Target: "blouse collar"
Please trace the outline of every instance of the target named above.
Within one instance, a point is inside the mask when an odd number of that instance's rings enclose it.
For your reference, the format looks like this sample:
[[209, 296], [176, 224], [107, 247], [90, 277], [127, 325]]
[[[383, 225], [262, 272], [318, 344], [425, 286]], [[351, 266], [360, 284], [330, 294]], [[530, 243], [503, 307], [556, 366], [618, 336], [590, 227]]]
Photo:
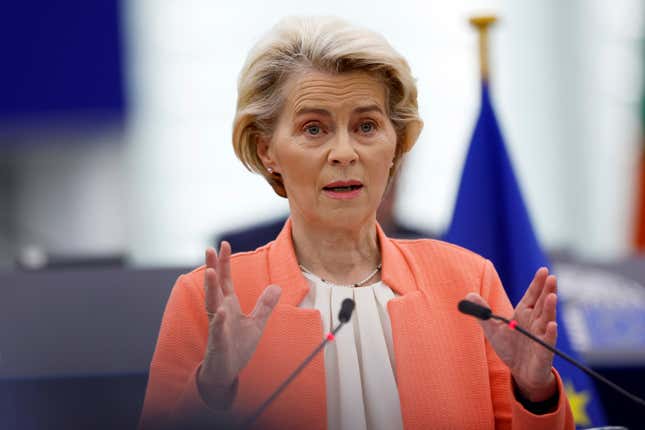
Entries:
[[[292, 240], [292, 227], [291, 218], [289, 218], [274, 242], [270, 244], [268, 252], [268, 264], [269, 282], [282, 287], [281, 304], [299, 305], [310, 289], [307, 279], [303, 275], [299, 267]], [[397, 242], [387, 237], [377, 222], [376, 227], [381, 253], [382, 265], [381, 278], [383, 282], [399, 295], [404, 295], [417, 289], [416, 283], [409, 264], [405, 258]]]

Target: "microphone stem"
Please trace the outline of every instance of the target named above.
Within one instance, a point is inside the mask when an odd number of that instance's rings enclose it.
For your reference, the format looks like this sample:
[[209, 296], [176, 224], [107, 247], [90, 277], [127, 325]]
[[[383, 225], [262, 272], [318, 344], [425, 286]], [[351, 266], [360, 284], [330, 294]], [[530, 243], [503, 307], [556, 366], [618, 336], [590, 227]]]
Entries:
[[567, 354], [556, 349], [547, 343], [538, 338], [523, 328], [515, 324], [513, 324], [507, 319], [497, 315], [491, 314], [490, 318], [502, 321], [509, 325], [511, 328], [523, 334], [555, 354], [561, 357], [579, 369], [591, 376], [596, 378], [640, 405], [645, 406], [645, 401], [624, 389], [593, 370], [587, 367]]
[[298, 375], [317, 354], [329, 343], [344, 324], [344, 322], [340, 322], [331, 332], [331, 336], [326, 336], [322, 343], [314, 350], [306, 358], [291, 374], [256, 410], [250, 417], [245, 420], [241, 427], [243, 429], [249, 428], [253, 423], [264, 411], [273, 400], [278, 397], [281, 393]]

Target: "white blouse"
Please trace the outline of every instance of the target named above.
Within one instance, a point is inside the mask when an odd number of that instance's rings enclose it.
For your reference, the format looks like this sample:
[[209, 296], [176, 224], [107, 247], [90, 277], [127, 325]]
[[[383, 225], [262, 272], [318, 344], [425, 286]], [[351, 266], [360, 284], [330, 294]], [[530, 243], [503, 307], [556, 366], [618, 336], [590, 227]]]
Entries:
[[338, 315], [342, 301], [346, 298], [351, 298], [356, 302], [356, 306], [350, 322], [340, 329], [334, 341], [326, 345], [324, 352], [324, 360], [326, 373], [328, 430], [395, 430], [402, 429], [402, 421], [399, 398], [394, 369], [394, 359], [391, 324], [387, 310], [387, 302], [395, 296], [392, 290], [381, 281], [371, 285], [355, 288], [324, 283], [320, 278], [303, 271], [310, 284], [310, 291], [298, 307], [305, 308], [314, 308], [320, 311], [325, 335], [338, 324]]

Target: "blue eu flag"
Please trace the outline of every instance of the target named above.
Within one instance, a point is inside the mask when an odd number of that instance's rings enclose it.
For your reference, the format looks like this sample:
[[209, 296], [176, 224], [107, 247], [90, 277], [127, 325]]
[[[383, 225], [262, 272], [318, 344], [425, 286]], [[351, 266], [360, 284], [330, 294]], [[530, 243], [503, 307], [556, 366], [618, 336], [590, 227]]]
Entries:
[[[541, 248], [534, 232], [501, 135], [490, 99], [488, 85], [483, 82], [481, 109], [470, 145], [464, 167], [452, 221], [444, 239], [469, 249], [491, 260], [496, 267], [509, 298], [514, 306], [519, 302], [537, 269], [542, 266], [550, 267], [548, 260]], [[600, 400], [589, 377], [572, 365], [556, 356], [554, 364], [564, 381], [576, 423], [580, 427], [604, 425], [605, 419]], [[560, 312], [558, 312], [558, 347], [569, 355], [578, 356], [572, 350]]]

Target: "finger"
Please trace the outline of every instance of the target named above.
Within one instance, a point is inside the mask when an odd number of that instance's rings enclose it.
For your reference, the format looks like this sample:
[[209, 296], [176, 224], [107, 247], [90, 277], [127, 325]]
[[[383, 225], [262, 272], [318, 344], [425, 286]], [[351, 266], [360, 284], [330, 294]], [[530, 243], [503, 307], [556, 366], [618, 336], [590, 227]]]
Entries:
[[217, 279], [216, 271], [212, 268], [208, 268], [205, 270], [206, 306], [206, 311], [213, 313], [217, 311], [221, 305], [223, 299], [223, 295]]
[[542, 314], [544, 311], [544, 303], [549, 294], [555, 293], [557, 290], [557, 283], [555, 275], [549, 275], [545, 281], [545, 282], [539, 297], [535, 305], [534, 312], [532, 316], [533, 320], [541, 318]]
[[[217, 253], [215, 249], [211, 247], [208, 247], [205, 252], [205, 265], [206, 269], [211, 268], [215, 269], [217, 262]], [[205, 294], [206, 300], [208, 302], [208, 284], [206, 276], [207, 271], [205, 269], [204, 274], [204, 282], [203, 286]], [[207, 308], [208, 310], [208, 305]], [[214, 309], [216, 308], [211, 308]]]
[[269, 285], [263, 292], [259, 298], [250, 316], [258, 323], [261, 329], [264, 327], [273, 310], [279, 301], [282, 289], [277, 285]]
[[206, 250], [205, 257], [205, 263], [207, 267], [210, 267], [214, 269], [216, 268], [217, 258], [217, 254], [216, 250], [212, 247], [208, 247]]
[[557, 340], [558, 329], [558, 325], [556, 321], [552, 321], [547, 324], [546, 331], [545, 335], [543, 340], [550, 345], [554, 347], [556, 346]]
[[218, 282], [224, 296], [234, 294], [234, 290], [231, 275], [230, 265], [231, 249], [230, 245], [227, 241], [223, 241], [220, 246], [220, 250], [217, 267]]
[[543, 286], [548, 276], [548, 269], [545, 267], [540, 267], [536, 272], [533, 279], [524, 295], [518, 304], [516, 309], [520, 310], [524, 308], [530, 308], [534, 307], [538, 299], [543, 288]]
[[479, 305], [484, 306], [487, 308], [491, 308], [490, 307], [486, 301], [479, 294], [471, 292], [472, 293], [468, 293], [464, 300], [466, 300], [470, 301]]
[[[496, 329], [500, 326], [500, 322], [491, 319], [487, 320], [482, 320], [478, 319], [478, 321], [483, 330], [486, 337], [490, 337]], [[486, 301], [486, 300], [477, 294], [472, 292], [467, 294], [465, 298], [467, 300], [485, 307], [490, 309], [490, 307]]]
[[542, 312], [536, 323], [532, 329], [541, 334], [546, 332], [549, 322], [556, 322], [557, 295], [554, 293], [549, 293], [545, 300]]
[[[215, 268], [217, 257], [215, 249], [211, 247], [208, 247], [205, 252], [205, 265], [207, 270], [210, 267]], [[205, 285], [203, 285], [206, 296], [208, 295], [207, 291], [207, 287], [208, 285], [206, 281], [206, 271], [205, 269], [204, 284]]]
[[[546, 348], [540, 348], [534, 352], [536, 361], [538, 363], [538, 367], [542, 369], [546, 374], [550, 373], [550, 369], [553, 364], [554, 353]], [[558, 324], [554, 321], [552, 321], [547, 324], [545, 334], [538, 336], [542, 341], [551, 346], [555, 347], [557, 339]]]

